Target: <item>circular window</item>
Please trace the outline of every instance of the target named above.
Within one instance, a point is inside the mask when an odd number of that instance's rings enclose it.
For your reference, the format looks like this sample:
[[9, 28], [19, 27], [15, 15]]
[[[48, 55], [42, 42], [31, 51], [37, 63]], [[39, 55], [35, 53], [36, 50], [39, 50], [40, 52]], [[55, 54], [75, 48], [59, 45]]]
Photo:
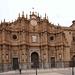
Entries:
[[54, 40], [54, 37], [52, 36], [51, 35], [50, 40]]
[[13, 39], [16, 40], [17, 38], [17, 36], [15, 35], [13, 35]]

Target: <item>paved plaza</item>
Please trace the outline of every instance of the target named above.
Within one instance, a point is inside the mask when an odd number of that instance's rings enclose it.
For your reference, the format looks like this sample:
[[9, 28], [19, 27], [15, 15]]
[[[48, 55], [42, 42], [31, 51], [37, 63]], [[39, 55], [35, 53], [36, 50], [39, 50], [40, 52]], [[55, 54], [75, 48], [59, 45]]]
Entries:
[[[37, 70], [37, 75], [72, 75], [72, 68], [67, 68], [63, 69], [41, 69]], [[36, 70], [22, 70], [22, 74], [20, 74], [18, 70], [14, 71], [12, 71], [0, 73], [0, 75], [32, 75], [36, 75]], [[74, 71], [75, 73], [75, 69], [74, 67]], [[75, 74], [74, 73], [74, 75], [75, 75]]]

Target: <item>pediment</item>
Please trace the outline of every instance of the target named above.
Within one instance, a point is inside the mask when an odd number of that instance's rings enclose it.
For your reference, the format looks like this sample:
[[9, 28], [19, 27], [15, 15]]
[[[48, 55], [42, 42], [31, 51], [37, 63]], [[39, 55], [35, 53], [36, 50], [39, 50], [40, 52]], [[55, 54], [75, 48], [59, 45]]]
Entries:
[[75, 28], [75, 24], [73, 24], [69, 27]]
[[13, 29], [17, 29], [21, 28], [20, 23], [16, 22], [17, 23], [12, 23], [9, 27]]
[[72, 22], [73, 24], [69, 27], [75, 28], [75, 20], [73, 20]]

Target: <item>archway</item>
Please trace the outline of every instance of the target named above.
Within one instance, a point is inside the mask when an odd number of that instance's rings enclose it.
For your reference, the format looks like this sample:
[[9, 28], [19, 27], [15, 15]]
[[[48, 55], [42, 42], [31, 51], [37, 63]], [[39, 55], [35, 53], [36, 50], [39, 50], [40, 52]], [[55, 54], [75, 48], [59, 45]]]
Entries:
[[13, 58], [13, 68], [14, 70], [19, 69], [19, 67], [18, 58]]
[[31, 56], [32, 68], [37, 68], [35, 67], [39, 68], [39, 57], [38, 53], [34, 52], [31, 54]]
[[75, 54], [73, 57], [73, 61], [75, 62]]
[[72, 64], [75, 68], [75, 54], [72, 58]]

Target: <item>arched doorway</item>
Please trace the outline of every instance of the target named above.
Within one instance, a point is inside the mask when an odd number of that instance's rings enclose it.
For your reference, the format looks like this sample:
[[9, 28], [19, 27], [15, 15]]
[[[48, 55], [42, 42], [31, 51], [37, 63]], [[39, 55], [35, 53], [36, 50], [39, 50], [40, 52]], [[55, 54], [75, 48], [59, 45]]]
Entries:
[[75, 66], [75, 54], [72, 59], [73, 63], [74, 68]]
[[37, 68], [35, 67], [39, 68], [39, 57], [38, 53], [34, 52], [31, 54], [31, 56], [32, 68]]
[[75, 61], [75, 54], [73, 57], [73, 61]]

